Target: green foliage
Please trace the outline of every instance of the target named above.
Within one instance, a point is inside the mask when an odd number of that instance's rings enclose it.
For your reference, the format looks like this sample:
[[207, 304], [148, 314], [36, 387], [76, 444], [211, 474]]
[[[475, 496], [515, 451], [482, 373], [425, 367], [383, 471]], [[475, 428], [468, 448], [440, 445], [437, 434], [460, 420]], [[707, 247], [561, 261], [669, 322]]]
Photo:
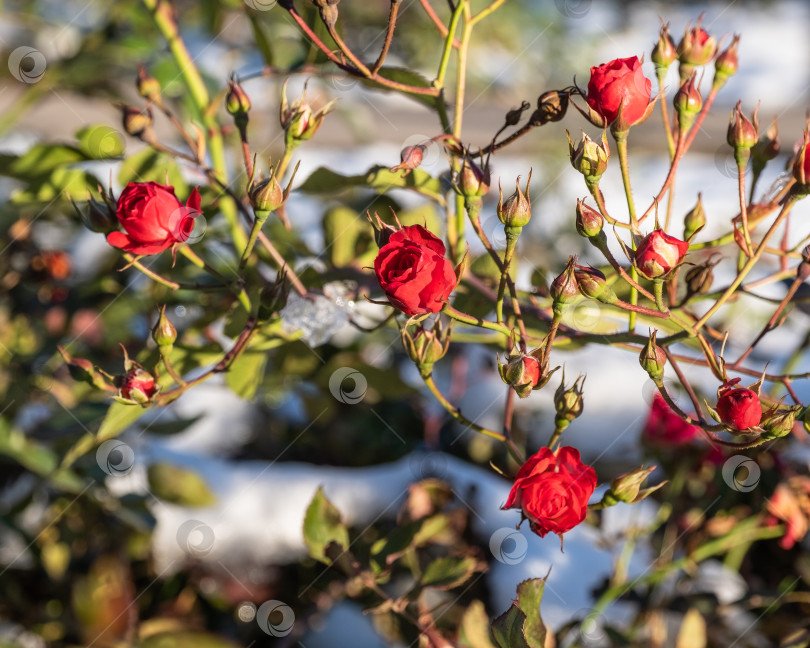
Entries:
[[334, 545], [339, 549], [345, 550], [350, 546], [348, 531], [342, 520], [339, 512], [324, 494], [322, 487], [319, 487], [307, 509], [305, 514], [303, 530], [305, 542], [309, 551], [309, 555], [316, 560], [329, 564], [333, 561], [328, 557], [327, 552], [330, 545]]

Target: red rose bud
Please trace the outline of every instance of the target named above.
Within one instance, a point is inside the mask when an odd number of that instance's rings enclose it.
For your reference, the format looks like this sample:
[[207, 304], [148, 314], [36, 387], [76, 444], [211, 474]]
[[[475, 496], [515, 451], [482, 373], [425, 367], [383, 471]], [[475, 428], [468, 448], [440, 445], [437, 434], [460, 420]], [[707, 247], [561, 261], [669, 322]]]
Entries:
[[582, 236], [591, 239], [599, 238], [602, 233], [604, 225], [604, 218], [599, 212], [586, 205], [583, 200], [578, 199], [576, 210], [576, 230]]
[[400, 154], [400, 163], [389, 170], [393, 172], [401, 170], [405, 172], [403, 175], [405, 175], [412, 170], [418, 168], [421, 164], [423, 160], [423, 156], [426, 146], [422, 144], [404, 147]]
[[606, 139], [603, 133], [601, 145], [583, 132], [581, 141], [575, 146], [574, 145], [567, 130], [566, 130], [569, 146], [569, 156], [572, 166], [584, 176], [588, 186], [596, 185], [607, 168], [610, 154]]
[[689, 244], [665, 233], [661, 230], [654, 230], [643, 239], [635, 252], [635, 264], [638, 269], [645, 277], [652, 279], [664, 276], [681, 263], [689, 248]]
[[761, 436], [762, 439], [770, 440], [783, 437], [791, 433], [795, 424], [797, 415], [804, 409], [799, 405], [782, 409], [775, 407], [765, 413], [761, 422], [761, 426], [764, 431]]
[[738, 69], [738, 44], [740, 39], [740, 35], [735, 35], [729, 47], [721, 53], [720, 53], [715, 61], [715, 75], [713, 81], [713, 87], [718, 88], [725, 84], [728, 78], [736, 73]]
[[386, 223], [380, 218], [378, 213], [375, 211], [373, 218], [368, 211], [367, 214], [367, 218], [374, 230], [374, 236], [376, 244], [380, 248], [384, 247], [389, 241], [392, 234], [398, 231], [402, 227], [395, 215], [393, 215], [399, 227], [395, 227]]
[[531, 169], [526, 184], [525, 194], [521, 191], [519, 183], [520, 177], [516, 178], [516, 191], [504, 202], [503, 194], [499, 183], [499, 201], [497, 207], [497, 214], [500, 221], [508, 229], [512, 228], [516, 230], [518, 234], [523, 227], [528, 224], [531, 218], [531, 206], [529, 194], [530, 192], [529, 187], [531, 179]]
[[793, 168], [793, 176], [796, 181], [796, 190], [806, 194], [810, 191], [810, 155], [808, 155], [808, 143], [810, 143], [810, 137], [807, 131], [803, 131], [803, 142], [794, 159]]
[[281, 127], [285, 130], [288, 147], [296, 147], [300, 141], [311, 139], [320, 127], [326, 115], [334, 109], [337, 100], [332, 100], [318, 111], [313, 113], [312, 109], [306, 101], [306, 85], [301, 97], [295, 100], [292, 104], [288, 104], [286, 93], [287, 79], [282, 86], [282, 99], [280, 107], [280, 119]]
[[735, 387], [740, 380], [736, 378], [724, 383], [718, 390], [717, 412], [722, 423], [736, 430], [744, 431], [759, 424], [762, 418], [762, 411], [760, 401], [757, 393], [750, 389]]
[[645, 370], [656, 385], [660, 384], [664, 374], [664, 367], [667, 361], [665, 352], [657, 345], [656, 340], [657, 331], [653, 330], [650, 334], [647, 344], [642, 349], [639, 356], [639, 361], [641, 366]]
[[621, 475], [613, 479], [608, 490], [603, 497], [601, 502], [603, 506], [612, 506], [620, 502], [633, 504], [641, 501], [666, 484], [666, 482], [662, 482], [653, 487], [642, 489], [641, 487], [648, 477], [656, 468], [654, 465], [647, 468], [640, 467], [630, 472]]
[[433, 365], [446, 355], [450, 344], [450, 338], [449, 331], [443, 331], [440, 319], [431, 331], [420, 326], [415, 335], [411, 336], [406, 327], [401, 328], [401, 338], [405, 351], [418, 368], [421, 376], [425, 377], [431, 376]]
[[520, 509], [524, 519], [528, 519], [533, 532], [543, 537], [549, 532], [561, 535], [579, 525], [586, 517], [588, 502], [596, 487], [597, 479], [595, 469], [582, 463], [578, 450], [572, 447], [564, 446], [554, 452], [544, 447], [526, 461], [517, 473], [514, 484], [502, 509]]
[[702, 202], [702, 194], [698, 192], [698, 199], [696, 205], [684, 216], [684, 239], [688, 241], [691, 239], [698, 230], [705, 226], [706, 222], [706, 217]]
[[578, 286], [575, 274], [575, 264], [576, 258], [572, 256], [569, 259], [564, 271], [552, 281], [549, 292], [553, 300], [553, 310], [555, 318], [560, 318], [562, 315], [562, 308], [565, 303], [569, 301], [578, 294]]
[[752, 162], [752, 168], [755, 175], [760, 174], [768, 162], [776, 157], [780, 150], [780, 141], [778, 131], [778, 123], [776, 118], [773, 121], [751, 150]]
[[442, 309], [456, 285], [457, 279], [452, 264], [445, 256], [445, 246], [436, 236], [420, 225], [404, 227], [390, 236], [388, 243], [381, 248], [375, 260], [374, 267], [377, 278], [390, 303], [407, 315], [412, 316], [438, 312]]
[[618, 299], [612, 289], [607, 285], [605, 275], [594, 267], [575, 265], [575, 275], [579, 291], [583, 296], [598, 300], [603, 303], [609, 304], [616, 303]]
[[716, 40], [700, 27], [702, 15], [694, 27], [687, 27], [684, 35], [677, 48], [677, 52], [680, 64], [679, 73], [682, 81], [686, 80], [691, 74], [695, 66], [707, 65], [713, 58], [717, 49]]
[[71, 356], [63, 347], [57, 345], [57, 349], [68, 368], [70, 374], [73, 379], [78, 382], [84, 382], [91, 385], [96, 388], [108, 391], [113, 390], [112, 386], [105, 379], [101, 372], [88, 360]]
[[677, 59], [677, 53], [675, 45], [669, 33], [668, 24], [662, 24], [658, 40], [654, 46], [651, 55], [651, 60], [656, 66], [659, 76]]
[[153, 117], [151, 109], [147, 108], [142, 109], [132, 106], [121, 105], [120, 108], [122, 112], [122, 124], [125, 132], [131, 136], [146, 140], [149, 140], [152, 136], [152, 131]]
[[683, 132], [687, 131], [691, 126], [695, 118], [701, 111], [703, 104], [703, 100], [698, 88], [695, 83], [697, 75], [693, 72], [691, 76], [682, 84], [675, 96], [673, 102], [678, 118], [679, 129]]
[[137, 404], [144, 405], [150, 401], [159, 391], [159, 387], [156, 383], [154, 376], [140, 367], [136, 366], [129, 370], [120, 380], [119, 395], [117, 400], [130, 404]]
[[476, 165], [470, 158], [465, 158], [461, 169], [458, 174], [457, 183], [457, 187], [460, 193], [466, 198], [471, 199], [483, 197], [489, 191], [490, 183], [490, 173], [486, 164], [483, 170]]
[[543, 125], [550, 122], [556, 122], [562, 119], [565, 115], [567, 111], [569, 102], [569, 93], [561, 91], [552, 90], [544, 93], [538, 97], [537, 108], [530, 118], [529, 123], [534, 126]]
[[565, 430], [570, 424], [573, 421], [583, 413], [584, 405], [582, 387], [584, 386], [585, 376], [580, 375], [570, 387], [565, 387], [565, 378], [564, 373], [561, 382], [555, 393], [554, 400], [556, 413], [555, 420], [555, 427], [559, 430]]
[[158, 253], [176, 244], [186, 241], [193, 230], [195, 217], [200, 214], [201, 200], [198, 190], [194, 189], [183, 206], [175, 195], [173, 187], [153, 182], [144, 183], [128, 183], [118, 200], [117, 219], [126, 232], [114, 231], [107, 235], [107, 240], [110, 245], [138, 255], [149, 255]]
[[140, 63], [138, 66], [138, 75], [136, 83], [137, 90], [140, 96], [151, 101], [158, 101], [161, 89], [160, 84], [156, 79], [148, 74], [145, 67]]
[[152, 338], [161, 350], [162, 353], [170, 353], [173, 345], [177, 338], [177, 330], [165, 314], [165, 305], [161, 308], [158, 320], [152, 330]]
[[753, 115], [753, 123], [746, 118], [741, 109], [741, 101], [738, 101], [735, 108], [732, 112], [727, 133], [727, 141], [735, 150], [735, 159], [737, 159], [739, 152], [745, 151], [747, 161], [747, 153], [758, 141], [759, 126], [757, 118], [758, 105]]
[[507, 363], [502, 363], [498, 357], [499, 374], [504, 382], [512, 387], [520, 398], [527, 398], [533, 390], [543, 386], [547, 381], [543, 381], [543, 373], [539, 360], [533, 356], [515, 352], [507, 356]]
[[71, 202], [77, 214], [86, 228], [94, 232], [107, 234], [116, 229], [118, 224], [115, 212], [106, 202], [101, 203], [97, 201], [88, 193], [86, 207], [82, 209], [70, 198]]
[[650, 105], [651, 81], [643, 75], [641, 63], [636, 56], [624, 59], [618, 59], [591, 69], [591, 75], [587, 90], [587, 102], [592, 109], [606, 120], [614, 132], [626, 131], [630, 126], [640, 122], [648, 116], [647, 110]]

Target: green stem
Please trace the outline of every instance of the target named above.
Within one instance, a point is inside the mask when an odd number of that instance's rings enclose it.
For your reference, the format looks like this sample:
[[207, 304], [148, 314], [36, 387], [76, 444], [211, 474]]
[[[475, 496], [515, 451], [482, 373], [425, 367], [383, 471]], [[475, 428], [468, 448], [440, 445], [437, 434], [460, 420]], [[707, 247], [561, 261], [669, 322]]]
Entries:
[[498, 323], [503, 323], [503, 304], [506, 286], [511, 264], [519, 234], [511, 231], [513, 228], [505, 227], [506, 235], [506, 246], [496, 302], [496, 315]]
[[179, 248], [181, 253], [196, 266], [214, 276], [221, 279], [231, 287], [233, 293], [237, 298], [248, 313], [252, 312], [249, 298], [244, 288], [237, 282], [227, 280], [221, 273], [211, 266], [200, 257], [189, 247], [184, 245]]
[[504, 325], [468, 315], [447, 304], [446, 303], [441, 312], [458, 321], [466, 324], [499, 332], [506, 336], [510, 337], [512, 333], [511, 329]]
[[653, 283], [656, 307], [662, 312], [666, 312], [668, 310], [665, 305], [663, 299], [663, 287], [664, 281], [660, 278], [654, 278]]
[[[254, 212], [254, 218], [248, 240], [245, 247], [240, 260], [239, 269], [240, 275], [246, 266], [262, 228], [263, 225], [269, 215], [269, 212]], [[259, 216], [260, 213], [264, 216]]]
[[[620, 165], [621, 175], [627, 202], [632, 233], [636, 231], [638, 225], [629, 174], [629, 169], [627, 155], [627, 131], [624, 132], [614, 133]], [[638, 292], [636, 288], [631, 285], [629, 299], [629, 303], [635, 306], [638, 302]], [[635, 330], [636, 318], [635, 313], [631, 311], [628, 317], [628, 328], [631, 333]], [[630, 275], [633, 281], [637, 283], [638, 277], [637, 271], [633, 265], [630, 270]], [[632, 248], [635, 249], [635, 241], [633, 240]]]
[[453, 49], [453, 44], [458, 24], [464, 9], [464, 2], [459, 2], [456, 7], [452, 15], [437, 75], [433, 85], [437, 88], [443, 88], [449, 63], [451, 53]]

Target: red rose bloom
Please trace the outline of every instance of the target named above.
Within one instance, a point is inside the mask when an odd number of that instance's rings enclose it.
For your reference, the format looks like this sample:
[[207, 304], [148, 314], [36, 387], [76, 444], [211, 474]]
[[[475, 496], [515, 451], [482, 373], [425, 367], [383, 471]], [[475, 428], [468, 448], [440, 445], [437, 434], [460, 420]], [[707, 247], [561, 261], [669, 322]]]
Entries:
[[125, 399], [134, 400], [138, 402], [150, 400], [157, 392], [157, 388], [154, 377], [148, 372], [138, 367], [135, 367], [126, 373], [121, 381], [120, 392], [120, 396]]
[[672, 410], [660, 394], [656, 391], [650, 413], [642, 433], [644, 439], [649, 442], [658, 446], [678, 446], [690, 442], [700, 434], [700, 428], [686, 422]]
[[665, 275], [681, 262], [688, 250], [689, 244], [665, 233], [661, 230], [654, 230], [641, 241], [635, 253], [635, 263], [640, 272], [651, 279]]
[[760, 423], [762, 416], [762, 409], [757, 393], [750, 389], [744, 388], [736, 388], [735, 385], [740, 382], [740, 378], [736, 378], [723, 384], [718, 391], [717, 413], [723, 423], [737, 430], [745, 430]]
[[606, 119], [610, 125], [617, 119], [621, 107], [621, 131], [640, 121], [644, 115], [650, 103], [651, 81], [644, 76], [639, 59], [635, 56], [624, 59], [618, 59], [591, 69], [591, 75], [587, 90], [587, 101], [593, 110]]
[[520, 508], [524, 516], [529, 520], [532, 531], [543, 537], [549, 532], [563, 534], [578, 525], [585, 519], [588, 502], [595, 489], [597, 482], [596, 474], [593, 468], [582, 463], [577, 449], [565, 446], [558, 449], [556, 453], [544, 447], [526, 461], [518, 472], [504, 509]]
[[200, 213], [201, 200], [198, 190], [194, 189], [188, 199], [185, 206], [175, 197], [174, 188], [153, 182], [129, 183], [119, 197], [117, 207], [117, 219], [126, 232], [114, 231], [106, 236], [110, 245], [138, 255], [146, 255], [157, 254], [177, 243], [187, 240], [194, 226], [194, 217]]
[[439, 312], [458, 282], [452, 265], [445, 255], [445, 246], [437, 237], [420, 225], [404, 227], [393, 233], [377, 255], [374, 266], [378, 280], [390, 303], [407, 315], [411, 316]]

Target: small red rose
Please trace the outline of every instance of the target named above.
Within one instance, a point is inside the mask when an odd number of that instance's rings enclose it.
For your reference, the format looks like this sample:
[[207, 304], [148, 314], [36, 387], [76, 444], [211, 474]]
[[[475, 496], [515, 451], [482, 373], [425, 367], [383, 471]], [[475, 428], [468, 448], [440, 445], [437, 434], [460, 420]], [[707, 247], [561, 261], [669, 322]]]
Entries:
[[758, 394], [751, 389], [734, 387], [740, 381], [739, 377], [724, 383], [718, 390], [717, 412], [722, 423], [738, 430], [746, 430], [759, 424], [762, 418], [762, 410]]
[[140, 367], [133, 367], [122, 377], [120, 388], [120, 396], [122, 399], [129, 400], [139, 403], [144, 403], [149, 401], [158, 391], [154, 376]]
[[444, 305], [458, 282], [452, 264], [445, 256], [445, 246], [437, 237], [419, 224], [405, 227], [391, 234], [387, 243], [380, 249], [374, 264], [376, 276], [390, 303], [407, 315], [412, 316], [438, 312]]
[[610, 124], [616, 121], [621, 109], [621, 123], [618, 130], [624, 130], [643, 119], [650, 103], [651, 81], [644, 76], [638, 56], [624, 59], [616, 59], [600, 66], [591, 68], [591, 75], [587, 90], [587, 104]]
[[564, 446], [554, 452], [544, 447], [526, 461], [519, 471], [503, 509], [518, 508], [529, 522], [532, 531], [543, 537], [550, 532], [562, 535], [585, 520], [588, 502], [596, 487], [597, 479], [595, 469], [581, 462], [579, 451], [572, 447]]
[[186, 241], [193, 230], [195, 217], [200, 213], [201, 200], [199, 191], [195, 188], [184, 205], [176, 198], [173, 187], [152, 182], [144, 183], [128, 183], [118, 200], [116, 217], [126, 233], [117, 230], [108, 234], [107, 239], [112, 246], [137, 255], [152, 255], [163, 251], [177, 243]]
[[681, 262], [688, 250], [690, 244], [667, 234], [661, 230], [654, 230], [641, 241], [635, 253], [635, 263], [640, 272], [650, 279], [660, 277], [668, 273]]

